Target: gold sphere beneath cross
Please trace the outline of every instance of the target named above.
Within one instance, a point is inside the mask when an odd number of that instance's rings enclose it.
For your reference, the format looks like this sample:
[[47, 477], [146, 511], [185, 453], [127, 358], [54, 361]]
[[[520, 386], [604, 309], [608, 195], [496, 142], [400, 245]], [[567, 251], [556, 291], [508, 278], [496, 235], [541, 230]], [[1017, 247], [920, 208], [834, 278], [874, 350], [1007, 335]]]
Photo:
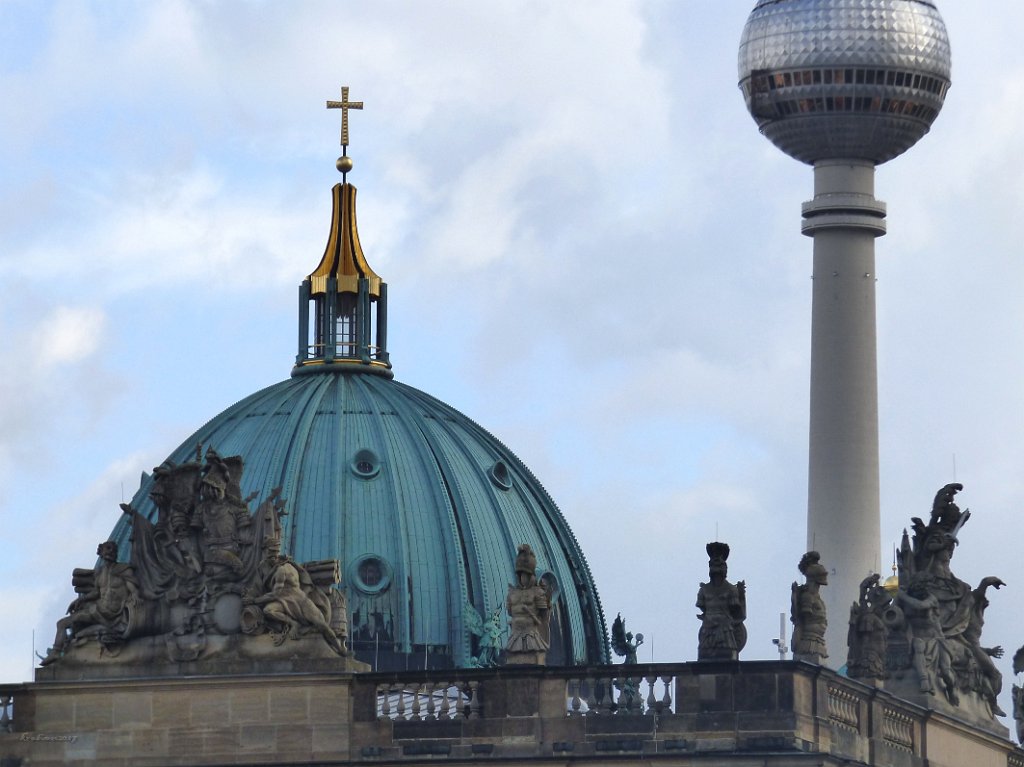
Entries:
[[339, 172], [345, 174], [352, 170], [353, 166], [353, 159], [347, 156], [342, 156], [337, 159], [336, 166]]

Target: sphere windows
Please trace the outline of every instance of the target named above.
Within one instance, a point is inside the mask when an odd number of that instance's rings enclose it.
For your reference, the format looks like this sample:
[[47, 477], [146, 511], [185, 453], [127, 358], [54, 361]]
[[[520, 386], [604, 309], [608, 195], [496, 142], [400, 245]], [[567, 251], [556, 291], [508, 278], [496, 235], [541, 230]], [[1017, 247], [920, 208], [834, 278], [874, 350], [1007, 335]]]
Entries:
[[898, 87], [931, 94], [943, 99], [948, 86], [948, 81], [921, 73], [902, 70], [876, 69], [859, 69], [817, 69], [780, 72], [771, 72], [763, 69], [752, 71], [748, 82], [743, 83], [744, 93], [758, 95], [777, 90], [817, 85], [875, 85], [885, 87]]
[[370, 553], [362, 555], [355, 560], [349, 567], [349, 582], [359, 591], [368, 595], [378, 594], [387, 590], [390, 585], [392, 576], [392, 569], [385, 559], [378, 555]]
[[368, 479], [376, 477], [380, 470], [380, 460], [376, 454], [371, 450], [367, 449], [360, 449], [354, 456], [350, 465], [352, 472], [361, 478]]

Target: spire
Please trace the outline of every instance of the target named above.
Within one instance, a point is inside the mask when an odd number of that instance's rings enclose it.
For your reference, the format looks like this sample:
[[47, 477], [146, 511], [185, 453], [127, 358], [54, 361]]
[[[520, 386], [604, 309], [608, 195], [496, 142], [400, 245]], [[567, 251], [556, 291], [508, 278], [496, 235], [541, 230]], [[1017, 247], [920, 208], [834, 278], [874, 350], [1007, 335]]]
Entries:
[[341, 101], [327, 101], [327, 109], [342, 109], [341, 143], [344, 151], [335, 164], [344, 179], [332, 189], [333, 205], [332, 220], [325, 251], [318, 265], [299, 287], [299, 346], [293, 375], [320, 372], [368, 372], [393, 377], [386, 347], [387, 286], [368, 264], [360, 244], [356, 221], [356, 188], [346, 180], [354, 164], [348, 154], [348, 109], [363, 109], [363, 102], [349, 102], [348, 87], [342, 87]]

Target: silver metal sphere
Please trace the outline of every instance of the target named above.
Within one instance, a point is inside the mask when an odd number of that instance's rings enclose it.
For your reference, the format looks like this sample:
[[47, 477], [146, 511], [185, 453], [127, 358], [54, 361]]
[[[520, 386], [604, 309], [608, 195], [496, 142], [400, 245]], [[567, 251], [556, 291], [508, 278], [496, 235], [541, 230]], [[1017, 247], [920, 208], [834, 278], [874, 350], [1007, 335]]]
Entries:
[[950, 83], [950, 48], [945, 25], [934, 3], [929, 0], [758, 0], [744, 28], [738, 55], [739, 82], [749, 110], [764, 135], [785, 153], [808, 164], [827, 159], [867, 160], [879, 165], [906, 151], [927, 132], [941, 108]]

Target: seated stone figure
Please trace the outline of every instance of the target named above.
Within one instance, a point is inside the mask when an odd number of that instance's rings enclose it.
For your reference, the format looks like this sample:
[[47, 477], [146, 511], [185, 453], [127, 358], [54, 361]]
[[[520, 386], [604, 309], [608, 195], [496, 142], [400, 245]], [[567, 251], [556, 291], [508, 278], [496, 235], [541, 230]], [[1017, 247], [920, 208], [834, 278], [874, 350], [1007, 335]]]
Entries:
[[98, 544], [97, 553], [103, 560], [93, 573], [93, 587], [70, 603], [67, 616], [58, 621], [54, 643], [43, 663], [51, 663], [59, 658], [71, 640], [92, 637], [104, 639], [106, 635], [118, 636], [125, 630], [127, 623], [125, 612], [130, 603], [138, 600], [138, 587], [131, 565], [117, 562], [118, 545], [111, 540]]
[[312, 631], [319, 632], [330, 647], [340, 655], [344, 654], [344, 647], [327, 621], [323, 612], [302, 589], [299, 570], [296, 565], [286, 558], [281, 558], [270, 577], [270, 588], [269, 592], [254, 599], [253, 604], [262, 606], [264, 619], [271, 624], [282, 627], [275, 637], [275, 644], [281, 644], [287, 638], [298, 639], [302, 633]]

